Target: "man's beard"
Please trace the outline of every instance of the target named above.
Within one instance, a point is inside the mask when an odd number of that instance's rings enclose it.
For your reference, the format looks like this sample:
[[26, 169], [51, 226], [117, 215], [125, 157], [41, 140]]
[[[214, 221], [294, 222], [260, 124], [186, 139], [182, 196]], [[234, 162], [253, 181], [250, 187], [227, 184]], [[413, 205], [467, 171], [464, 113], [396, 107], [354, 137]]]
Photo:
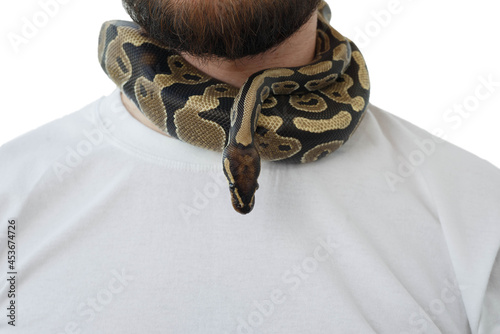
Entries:
[[289, 37], [307, 22], [321, 1], [319, 0], [147, 0], [123, 0], [123, 5], [133, 20], [143, 28], [149, 36], [174, 50], [202, 58], [209, 59], [214, 57], [232, 60], [256, 55], [276, 47]]

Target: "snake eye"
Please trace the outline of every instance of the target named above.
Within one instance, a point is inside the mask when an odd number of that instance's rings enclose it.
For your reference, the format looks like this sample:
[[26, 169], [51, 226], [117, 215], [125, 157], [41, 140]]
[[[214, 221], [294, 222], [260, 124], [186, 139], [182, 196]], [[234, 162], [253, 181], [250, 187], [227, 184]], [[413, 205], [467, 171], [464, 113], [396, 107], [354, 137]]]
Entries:
[[232, 191], [233, 190], [236, 188], [234, 184], [233, 183], [229, 183], [229, 187]]

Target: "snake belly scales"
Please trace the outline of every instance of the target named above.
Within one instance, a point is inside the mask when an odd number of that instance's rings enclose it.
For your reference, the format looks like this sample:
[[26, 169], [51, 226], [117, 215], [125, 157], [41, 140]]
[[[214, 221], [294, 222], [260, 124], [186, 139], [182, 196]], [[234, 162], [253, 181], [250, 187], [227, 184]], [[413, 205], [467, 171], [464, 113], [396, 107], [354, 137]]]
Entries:
[[354, 43], [329, 26], [330, 10], [325, 1], [318, 7], [318, 22], [315, 58], [311, 63], [301, 67], [265, 69], [251, 75], [240, 89], [215, 79], [195, 68], [177, 53], [151, 38], [135, 23], [126, 21], [108, 21], [103, 24], [99, 38], [99, 60], [104, 71], [149, 120], [165, 133], [184, 142], [207, 149], [222, 152], [222, 169], [228, 181], [233, 207], [239, 213], [245, 214], [253, 210], [262, 160], [302, 163], [313, 162], [336, 150], [350, 138], [363, 118], [369, 101], [370, 81], [364, 58]]

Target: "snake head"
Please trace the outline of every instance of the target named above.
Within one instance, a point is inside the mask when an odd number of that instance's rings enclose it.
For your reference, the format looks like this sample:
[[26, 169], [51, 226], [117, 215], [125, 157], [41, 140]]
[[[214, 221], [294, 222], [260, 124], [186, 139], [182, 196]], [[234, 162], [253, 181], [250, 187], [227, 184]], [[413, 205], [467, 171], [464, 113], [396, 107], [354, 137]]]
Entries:
[[232, 199], [233, 208], [238, 212], [242, 214], [247, 214], [252, 210], [255, 203], [255, 193], [259, 186], [257, 180], [260, 173], [260, 156], [253, 144], [246, 146], [239, 144], [234, 145], [229, 145], [224, 149], [223, 158], [224, 172], [229, 183], [229, 187]]

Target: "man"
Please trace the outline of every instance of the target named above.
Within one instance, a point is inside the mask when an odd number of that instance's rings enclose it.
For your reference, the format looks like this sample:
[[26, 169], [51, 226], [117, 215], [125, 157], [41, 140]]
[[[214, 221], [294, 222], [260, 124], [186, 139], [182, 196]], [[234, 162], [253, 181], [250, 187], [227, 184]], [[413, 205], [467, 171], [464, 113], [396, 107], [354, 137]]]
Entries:
[[[176, 68], [190, 69], [185, 81], [208, 77], [205, 89], [234, 87], [237, 94], [217, 98], [221, 105], [208, 110], [214, 112], [252, 92], [245, 84], [274, 67], [313, 76], [310, 64], [316, 64], [318, 54], [337, 45], [325, 43], [320, 27], [325, 25], [328, 10], [318, 1], [254, 1], [149, 0], [124, 2], [125, 7], [142, 29], [137, 38], [117, 46], [130, 57], [99, 57], [107, 74], [127, 77], [120, 89], [72, 114], [14, 140], [1, 148], [1, 191], [2, 231], [9, 231], [2, 243], [2, 259], [10, 257], [0, 305], [8, 315], [0, 325], [1, 332], [42, 333], [497, 333], [500, 329], [500, 172], [490, 164], [398, 118], [367, 103], [366, 89], [354, 94], [356, 87], [369, 87], [354, 45], [339, 41], [332, 63], [326, 61], [322, 69], [341, 64], [342, 72], [307, 101], [302, 94], [269, 94], [268, 99], [298, 100], [305, 110], [326, 97], [329, 88], [353, 79], [342, 102], [332, 105], [355, 119], [345, 127], [349, 139], [328, 156], [318, 151], [319, 160], [298, 165], [263, 160], [254, 209], [245, 216], [234, 211], [229, 200], [227, 173], [219, 152], [198, 147], [170, 137], [193, 138], [173, 126], [184, 108], [201, 98], [203, 92], [180, 97], [167, 94], [154, 107], [182, 99], [169, 124], [170, 110], [161, 122], [147, 106], [159, 76], [169, 81]], [[111, 50], [117, 37], [133, 34], [134, 24], [109, 23], [100, 42], [100, 50]], [[266, 112], [287, 110], [289, 104], [273, 104], [263, 97], [259, 122], [271, 117]], [[146, 52], [163, 46], [183, 56], [156, 54]], [[232, 107], [231, 123], [248, 115]], [[173, 92], [181, 80], [163, 85], [161, 92]], [[255, 138], [260, 141], [269, 133], [257, 126]], [[138, 75], [136, 69], [141, 63], [149, 66]], [[355, 101], [362, 101], [365, 107], [355, 111]], [[300, 144], [308, 145], [307, 138], [299, 137]], [[206, 113], [194, 110], [202, 120]], [[341, 97], [331, 93], [332, 101]]]

